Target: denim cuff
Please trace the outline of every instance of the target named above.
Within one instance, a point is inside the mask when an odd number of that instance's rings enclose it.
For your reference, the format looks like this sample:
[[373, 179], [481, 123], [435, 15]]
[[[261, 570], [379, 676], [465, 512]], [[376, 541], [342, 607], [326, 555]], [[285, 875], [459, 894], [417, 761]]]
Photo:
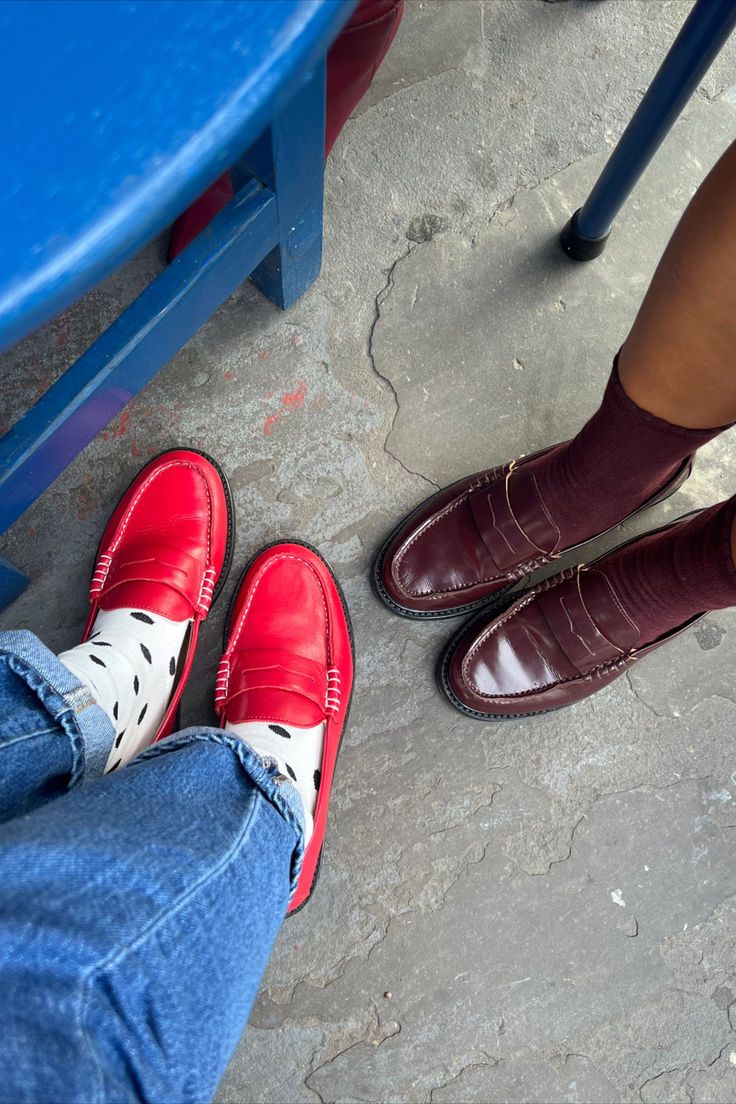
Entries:
[[290, 876], [291, 892], [295, 891], [302, 864], [304, 849], [305, 813], [301, 797], [296, 787], [281, 774], [275, 760], [259, 756], [246, 741], [218, 728], [198, 726], [182, 730], [152, 745], [136, 757], [136, 761], [167, 753], [197, 741], [216, 743], [226, 746], [234, 753], [246, 775], [293, 829], [296, 837], [296, 845], [292, 857]]
[[8, 656], [8, 665], [28, 686], [37, 696], [41, 705], [60, 727], [69, 740], [72, 753], [72, 763], [70, 787], [90, 779], [102, 776], [115, 736], [114, 727], [109, 717], [97, 703], [91, 693], [63, 663], [32, 632], [25, 630], [0, 631], [0, 652]]

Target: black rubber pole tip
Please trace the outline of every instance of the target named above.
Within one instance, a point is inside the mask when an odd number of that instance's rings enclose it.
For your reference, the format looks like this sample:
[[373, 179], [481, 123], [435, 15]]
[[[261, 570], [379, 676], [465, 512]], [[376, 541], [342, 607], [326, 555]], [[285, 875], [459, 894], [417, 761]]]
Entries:
[[577, 225], [580, 208], [573, 215], [560, 234], [560, 242], [563, 252], [572, 259], [579, 261], [588, 261], [601, 255], [605, 248], [610, 232], [601, 237], [593, 239], [583, 237], [579, 234]]

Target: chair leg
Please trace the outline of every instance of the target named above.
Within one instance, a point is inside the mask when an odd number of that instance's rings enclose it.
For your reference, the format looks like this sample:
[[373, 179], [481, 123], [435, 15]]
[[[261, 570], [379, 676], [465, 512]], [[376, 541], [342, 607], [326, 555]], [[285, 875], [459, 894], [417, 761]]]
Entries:
[[29, 583], [29, 578], [5, 558], [0, 555], [0, 609], [4, 608], [17, 598]]
[[171, 263], [0, 439], [0, 534], [13, 523], [87, 444], [161, 368], [266, 257], [280, 238], [275, 196], [252, 178], [194, 241]]
[[255, 176], [276, 195], [279, 230], [279, 244], [253, 272], [251, 278], [264, 294], [285, 310], [304, 293], [319, 274], [322, 253], [323, 198], [325, 124], [325, 65], [323, 61], [313, 71], [308, 80], [254, 145], [232, 169], [236, 192], [248, 176]]
[[589, 260], [600, 255], [604, 250], [614, 219], [687, 102], [736, 25], [736, 0], [697, 0], [690, 14], [583, 206], [576, 211], [560, 235], [562, 250], [574, 260]]

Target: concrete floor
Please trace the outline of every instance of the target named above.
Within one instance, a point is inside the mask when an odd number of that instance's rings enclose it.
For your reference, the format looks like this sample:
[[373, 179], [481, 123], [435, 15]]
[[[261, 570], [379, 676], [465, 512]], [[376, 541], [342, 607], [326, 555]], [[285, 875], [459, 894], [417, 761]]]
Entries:
[[[736, 1102], [736, 889], [732, 830], [736, 825], [736, 737], [732, 702], [736, 616], [721, 612], [573, 711], [496, 727], [465, 719], [445, 705], [432, 683], [435, 656], [449, 629], [396, 620], [371, 596], [366, 574], [377, 544], [395, 519], [440, 483], [571, 434], [592, 410], [668, 235], [692, 192], [736, 131], [736, 48], [725, 50], [627, 206], [603, 259], [584, 267], [568, 263], [554, 247], [555, 234], [583, 197], [690, 7], [679, 0], [481, 0], [409, 0], [405, 23], [375, 85], [342, 136], [328, 166], [325, 259], [322, 276], [306, 297], [284, 316], [246, 285], [16, 525], [2, 549], [30, 573], [33, 586], [1, 619], [2, 626], [32, 627], [56, 650], [78, 639], [94, 549], [110, 508], [145, 457], [177, 442], [204, 447], [219, 457], [231, 474], [239, 516], [239, 560], [274, 538], [296, 534], [320, 545], [344, 581], [357, 633], [357, 691], [336, 784], [323, 875], [310, 907], [284, 925], [251, 1020], [218, 1092], [223, 1102]], [[116, 278], [2, 359], [8, 421], [46, 387], [162, 265], [162, 244], [155, 243]], [[696, 473], [677, 496], [638, 523], [640, 529], [736, 491], [728, 434], [703, 450]], [[207, 719], [224, 610], [208, 623], [185, 708], [186, 723]]]

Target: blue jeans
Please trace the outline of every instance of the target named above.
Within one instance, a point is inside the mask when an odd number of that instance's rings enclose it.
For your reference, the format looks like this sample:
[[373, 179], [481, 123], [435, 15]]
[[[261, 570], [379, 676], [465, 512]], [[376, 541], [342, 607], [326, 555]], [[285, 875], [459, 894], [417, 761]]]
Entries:
[[72, 674], [30, 632], [0, 632], [0, 1101], [16, 1104], [27, 1101], [92, 1104], [101, 1101], [203, 1102], [210, 1099], [243, 1029], [299, 871], [303, 847], [303, 810], [297, 791], [241, 741], [216, 728], [190, 728], [150, 748], [122, 771], [101, 776], [114, 735], [111, 721]]

